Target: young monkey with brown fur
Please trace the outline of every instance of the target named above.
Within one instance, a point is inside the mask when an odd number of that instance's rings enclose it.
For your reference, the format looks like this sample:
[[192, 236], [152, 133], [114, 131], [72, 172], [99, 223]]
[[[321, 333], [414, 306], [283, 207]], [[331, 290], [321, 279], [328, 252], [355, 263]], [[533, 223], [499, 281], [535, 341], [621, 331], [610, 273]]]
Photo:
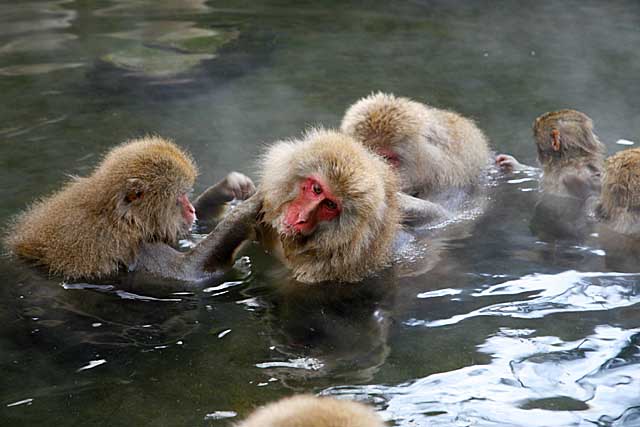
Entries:
[[235, 427], [384, 427], [385, 425], [381, 418], [369, 407], [361, 403], [326, 397], [316, 397], [308, 395], [297, 395], [299, 396], [288, 397], [262, 407], [253, 412], [247, 419]]
[[[543, 172], [540, 187], [543, 192], [563, 196], [568, 196], [583, 199], [599, 194], [602, 169], [606, 150], [593, 131], [593, 122], [586, 114], [575, 110], [565, 109], [543, 114], [536, 119], [533, 125], [533, 133], [538, 155], [538, 160]], [[521, 170], [529, 167], [520, 163], [511, 155], [501, 154], [496, 157], [496, 164], [505, 170]]]
[[263, 203], [257, 231], [262, 241], [287, 266], [298, 281], [311, 283], [327, 281], [356, 282], [385, 266], [390, 261], [393, 240], [399, 225], [400, 214], [397, 196], [398, 186], [396, 176], [384, 161], [347, 135], [330, 130], [311, 130], [302, 139], [279, 142], [270, 147], [263, 158], [260, 191]]
[[410, 99], [382, 93], [376, 93], [359, 100], [348, 109], [342, 121], [341, 130], [352, 136], [383, 157], [397, 170], [401, 181], [402, 203], [411, 213], [407, 219], [428, 221], [447, 216], [447, 212], [441, 205], [428, 201], [443, 191], [454, 189], [464, 190], [472, 188], [479, 183], [483, 172], [489, 165], [490, 161], [487, 139], [473, 121], [453, 112], [434, 108]]
[[[543, 114], [533, 122], [533, 134], [538, 156], [538, 161], [542, 168], [542, 175], [539, 187], [541, 196], [536, 206], [530, 225], [533, 231], [537, 234], [552, 240], [559, 238], [584, 238], [589, 230], [592, 222], [590, 218], [600, 191], [602, 170], [604, 159], [605, 147], [594, 133], [592, 120], [585, 114], [576, 110], [564, 109]], [[496, 157], [496, 164], [505, 171], [534, 169], [520, 163], [510, 155], [501, 154]]]
[[[180, 252], [173, 248], [179, 237], [187, 235], [196, 217], [196, 210], [187, 198], [198, 172], [191, 157], [171, 142], [158, 137], [146, 137], [125, 143], [111, 150], [89, 177], [75, 177], [59, 191], [35, 203], [15, 220], [6, 237], [6, 244], [14, 254], [47, 267], [51, 274], [60, 275], [67, 279], [98, 278], [114, 274], [122, 267], [142, 269], [166, 278], [185, 280], [197, 280], [222, 267], [251, 230], [251, 223], [245, 219], [246, 212], [260, 208], [254, 201], [225, 218], [208, 237], [188, 252]], [[248, 178], [232, 174], [212, 188], [219, 200], [251, 195], [253, 186]]]

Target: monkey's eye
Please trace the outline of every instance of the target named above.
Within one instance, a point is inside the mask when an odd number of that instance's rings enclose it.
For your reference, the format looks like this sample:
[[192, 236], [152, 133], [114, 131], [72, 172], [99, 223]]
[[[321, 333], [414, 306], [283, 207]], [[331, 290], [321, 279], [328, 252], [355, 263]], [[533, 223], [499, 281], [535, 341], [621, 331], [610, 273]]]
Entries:
[[337, 204], [331, 200], [327, 199], [325, 199], [324, 203], [327, 208], [331, 210], [333, 210], [337, 209]]
[[321, 194], [322, 192], [322, 188], [316, 183], [315, 182], [312, 186], [312, 191], [317, 195]]

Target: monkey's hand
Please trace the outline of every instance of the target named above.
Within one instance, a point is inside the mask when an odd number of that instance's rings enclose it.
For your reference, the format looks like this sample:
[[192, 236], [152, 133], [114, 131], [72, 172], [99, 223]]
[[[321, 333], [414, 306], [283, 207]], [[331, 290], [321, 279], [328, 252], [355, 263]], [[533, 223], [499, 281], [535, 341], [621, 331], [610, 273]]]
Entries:
[[518, 162], [516, 158], [510, 155], [504, 154], [498, 154], [495, 159], [495, 164], [501, 169], [506, 172], [517, 170], [525, 169], [527, 167], [519, 162]]
[[397, 194], [403, 218], [402, 223], [409, 225], [425, 225], [445, 218], [449, 215], [445, 208], [438, 204], [433, 202], [408, 195], [405, 193], [399, 192]]
[[228, 197], [228, 201], [235, 199], [240, 200], [246, 200], [256, 192], [256, 188], [252, 180], [247, 176], [241, 173], [235, 171], [228, 174], [219, 184], [221, 187], [221, 191]]
[[205, 223], [211, 222], [223, 213], [225, 203], [235, 199], [240, 200], [245, 200], [252, 196], [256, 191], [255, 185], [251, 179], [245, 175], [238, 172], [230, 172], [224, 179], [212, 186], [206, 189], [201, 195], [197, 197], [193, 204], [195, 208], [197, 216], [200, 222]]

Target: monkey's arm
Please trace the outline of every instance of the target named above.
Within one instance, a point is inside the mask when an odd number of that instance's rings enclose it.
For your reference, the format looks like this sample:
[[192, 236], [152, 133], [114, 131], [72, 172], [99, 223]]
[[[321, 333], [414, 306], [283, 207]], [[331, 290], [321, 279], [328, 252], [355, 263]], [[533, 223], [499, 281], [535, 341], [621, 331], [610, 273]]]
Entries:
[[226, 203], [234, 199], [240, 200], [244, 200], [254, 194], [256, 190], [254, 185], [251, 179], [243, 174], [236, 172], [231, 172], [221, 181], [205, 190], [201, 195], [197, 197], [193, 204], [196, 211], [196, 215], [200, 223], [210, 223], [222, 214]]
[[408, 195], [402, 192], [398, 192], [397, 195], [403, 218], [403, 223], [412, 225], [425, 224], [446, 218], [448, 214], [447, 210], [440, 205], [433, 202]]
[[228, 265], [239, 246], [253, 235], [256, 218], [261, 208], [262, 197], [256, 194], [237, 206], [221, 220], [213, 231], [203, 240], [187, 252], [181, 252], [163, 243], [147, 243], [142, 246], [138, 259], [138, 266], [143, 268], [152, 273], [166, 278], [187, 281], [194, 281], [206, 277], [207, 273], [212, 273]]

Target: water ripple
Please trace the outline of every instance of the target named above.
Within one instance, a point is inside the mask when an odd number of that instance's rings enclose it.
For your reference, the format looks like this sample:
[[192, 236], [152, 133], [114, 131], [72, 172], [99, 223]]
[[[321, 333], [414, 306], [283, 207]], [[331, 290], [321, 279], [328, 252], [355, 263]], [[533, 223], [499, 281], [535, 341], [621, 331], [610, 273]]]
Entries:
[[514, 295], [525, 294], [526, 300], [503, 302], [486, 306], [464, 314], [455, 315], [447, 319], [431, 320], [410, 319], [404, 323], [410, 326], [419, 326], [436, 327], [455, 324], [468, 319], [481, 316], [504, 316], [518, 318], [541, 318], [550, 314], [562, 312], [598, 311], [631, 306], [640, 302], [640, 284], [637, 280], [639, 274], [622, 273], [579, 272], [571, 270], [557, 274], [535, 274], [491, 286], [484, 290], [470, 294], [474, 297], [488, 297], [502, 295]]
[[[637, 411], [632, 410], [640, 404], [638, 372], [638, 345], [640, 329], [626, 330], [609, 326], [599, 326], [587, 339], [565, 342], [554, 336], [529, 337], [532, 331], [503, 329], [478, 347], [479, 351], [493, 356], [491, 364], [469, 366], [453, 371], [436, 374], [397, 386], [349, 386], [329, 388], [322, 393], [328, 395], [347, 395], [355, 398], [373, 400], [386, 407], [384, 414], [399, 426], [427, 425], [432, 426], [480, 426], [563, 427], [623, 419], [635, 419]], [[625, 361], [618, 365], [611, 361]]]

